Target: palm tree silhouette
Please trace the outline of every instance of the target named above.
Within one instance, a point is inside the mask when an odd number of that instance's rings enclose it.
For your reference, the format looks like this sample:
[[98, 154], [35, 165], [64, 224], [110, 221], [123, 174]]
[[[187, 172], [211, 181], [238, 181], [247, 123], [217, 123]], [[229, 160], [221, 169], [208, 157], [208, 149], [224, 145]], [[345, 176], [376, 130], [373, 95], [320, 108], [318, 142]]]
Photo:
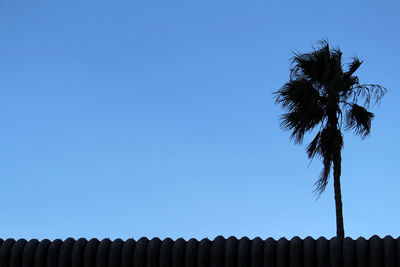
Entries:
[[289, 112], [281, 115], [281, 125], [284, 130], [291, 131], [291, 138], [297, 144], [301, 144], [305, 133], [312, 132], [314, 128], [319, 127], [316, 135], [306, 148], [307, 155], [311, 160], [316, 156], [322, 159], [323, 167], [319, 178], [315, 183], [315, 192], [319, 198], [326, 188], [331, 168], [333, 168], [334, 190], [336, 213], [337, 237], [344, 238], [344, 230], [340, 182], [341, 170], [341, 151], [343, 147], [343, 136], [341, 131], [343, 121], [345, 130], [352, 130], [363, 138], [369, 135], [374, 114], [368, 111], [370, 104], [379, 102], [387, 90], [383, 87], [375, 84], [360, 84], [358, 77], [353, 75], [363, 62], [357, 57], [353, 57], [346, 71], [343, 70], [342, 59], [342, 53], [339, 48], [331, 49], [327, 41], [323, 39], [320, 43], [321, 47], [309, 53], [294, 53], [292, 60], [292, 66], [290, 70], [290, 80], [284, 86], [274, 93], [276, 103]]

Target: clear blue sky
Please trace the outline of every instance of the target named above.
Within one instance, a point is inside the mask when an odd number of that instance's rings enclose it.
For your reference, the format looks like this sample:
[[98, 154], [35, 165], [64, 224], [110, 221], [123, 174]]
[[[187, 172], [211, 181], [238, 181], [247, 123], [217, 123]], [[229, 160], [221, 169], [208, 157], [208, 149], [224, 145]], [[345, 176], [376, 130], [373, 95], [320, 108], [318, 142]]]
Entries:
[[289, 60], [293, 51], [307, 52], [323, 37], [343, 50], [346, 63], [355, 54], [365, 61], [358, 73], [361, 82], [381, 84], [389, 90], [380, 106], [372, 109], [376, 116], [370, 137], [364, 140], [346, 133], [343, 155], [342, 186], [346, 235], [353, 237], [377, 235], [400, 236], [399, 83], [400, 3], [396, 2], [315, 2], [224, 1], [63, 1], [0, 1], [0, 237], [27, 238], [101, 238], [178, 237], [213, 238], [218, 235], [243, 237], [332, 237], [336, 234], [333, 183], [317, 201], [313, 195], [313, 186], [322, 165], [316, 158], [310, 165], [302, 146], [296, 146], [280, 128], [278, 118], [283, 111], [273, 103], [272, 92], [278, 90], [288, 79]]

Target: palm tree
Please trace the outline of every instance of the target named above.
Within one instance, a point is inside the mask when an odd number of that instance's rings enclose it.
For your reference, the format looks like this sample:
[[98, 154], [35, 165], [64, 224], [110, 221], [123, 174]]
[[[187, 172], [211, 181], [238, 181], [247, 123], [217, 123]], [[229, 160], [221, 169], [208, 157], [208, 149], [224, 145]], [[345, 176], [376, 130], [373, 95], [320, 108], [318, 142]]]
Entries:
[[387, 90], [380, 85], [370, 84], [360, 84], [358, 77], [353, 75], [363, 62], [359, 58], [353, 57], [346, 70], [343, 70], [342, 53], [339, 48], [330, 49], [328, 42], [324, 40], [320, 42], [321, 47], [309, 53], [295, 53], [292, 62], [292, 67], [290, 71], [290, 80], [284, 86], [274, 93], [276, 103], [289, 112], [281, 115], [281, 125], [284, 130], [291, 131], [291, 137], [297, 145], [302, 143], [305, 133], [318, 129], [316, 135], [306, 148], [307, 155], [311, 161], [316, 156], [322, 159], [323, 168], [319, 177], [315, 184], [315, 192], [319, 197], [326, 188], [331, 169], [333, 168], [334, 190], [336, 213], [337, 237], [344, 238], [344, 229], [342, 207], [340, 179], [341, 173], [341, 151], [343, 147], [342, 122], [346, 130], [353, 130], [355, 134], [360, 135], [362, 139], [370, 134], [371, 124], [374, 114], [368, 111], [370, 104], [379, 102]]

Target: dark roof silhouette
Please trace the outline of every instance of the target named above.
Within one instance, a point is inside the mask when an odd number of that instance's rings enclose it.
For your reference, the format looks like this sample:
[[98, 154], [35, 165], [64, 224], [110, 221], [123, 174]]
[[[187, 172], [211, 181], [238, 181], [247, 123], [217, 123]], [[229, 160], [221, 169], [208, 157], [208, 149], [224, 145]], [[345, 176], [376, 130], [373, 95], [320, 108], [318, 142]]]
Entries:
[[400, 267], [400, 238], [395, 239], [390, 236], [383, 238], [374, 236], [367, 240], [361, 237], [355, 240], [348, 237], [342, 240], [335, 237], [329, 240], [321, 236], [316, 240], [310, 237], [303, 239], [295, 237], [290, 240], [283, 238], [276, 240], [270, 238], [263, 240], [259, 238], [251, 239], [244, 237], [240, 239], [233, 237], [226, 238], [219, 236], [212, 241], [206, 238], [199, 241], [195, 239], [185, 240], [181, 238], [174, 241], [169, 238], [162, 240], [158, 238], [148, 239], [144, 237], [137, 240], [131, 239], [124, 241], [120, 239], [111, 240], [107, 239], [100, 240], [94, 239], [87, 240], [83, 238], [76, 240], [69, 238], [63, 241], [59, 239], [52, 241], [45, 239], [40, 241], [33, 239], [28, 241], [24, 239], [16, 240], [12, 239], [0, 240], [0, 267], [121, 267], [222, 267], [240, 267], [244, 266], [255, 267], [337, 267], [341, 266], [348, 267], [352, 266], [363, 267]]

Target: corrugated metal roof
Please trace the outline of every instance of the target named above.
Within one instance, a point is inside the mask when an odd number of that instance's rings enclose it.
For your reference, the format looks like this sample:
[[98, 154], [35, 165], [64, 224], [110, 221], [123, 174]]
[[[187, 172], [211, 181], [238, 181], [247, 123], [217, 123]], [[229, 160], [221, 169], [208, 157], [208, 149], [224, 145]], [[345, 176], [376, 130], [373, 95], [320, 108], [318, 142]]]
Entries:
[[238, 239], [234, 237], [225, 238], [219, 235], [213, 241], [206, 238], [199, 241], [195, 239], [185, 240], [181, 238], [174, 241], [169, 238], [162, 240], [158, 238], [149, 239], [144, 237], [137, 240], [131, 239], [126, 240], [94, 239], [87, 240], [83, 238], [76, 240], [69, 238], [65, 240], [58, 239], [51, 241], [47, 239], [41, 240], [33, 239], [28, 241], [24, 239], [16, 240], [12, 239], [0, 240], [0, 267], [115, 267], [222, 267], [240, 267], [244, 266], [255, 267], [334, 267], [342, 266], [347, 267], [353, 266], [361, 267], [400, 267], [400, 238], [395, 239], [390, 236], [383, 238], [374, 236], [367, 240], [361, 237], [355, 240], [348, 238], [341, 240], [335, 237], [329, 240], [323, 237], [316, 239], [309, 237], [302, 239], [295, 237], [289, 240], [283, 238], [276, 240], [270, 238], [263, 240], [259, 238], [251, 239], [245, 237]]

